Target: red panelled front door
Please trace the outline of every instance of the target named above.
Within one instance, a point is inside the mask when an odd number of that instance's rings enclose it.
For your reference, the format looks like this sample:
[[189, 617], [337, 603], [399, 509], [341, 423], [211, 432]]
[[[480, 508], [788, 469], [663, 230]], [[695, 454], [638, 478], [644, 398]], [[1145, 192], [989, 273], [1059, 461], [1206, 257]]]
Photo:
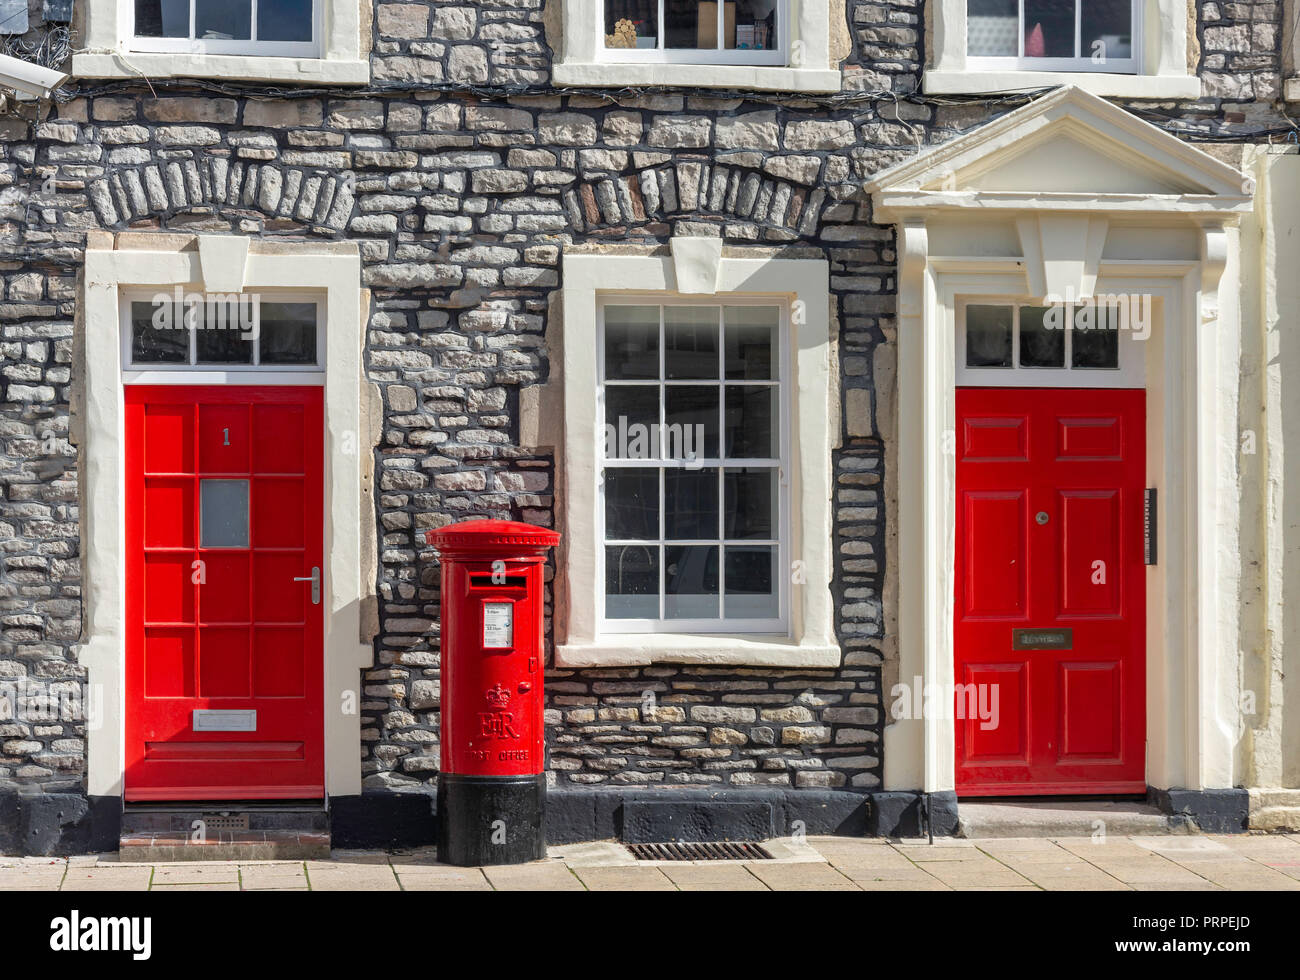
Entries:
[[1145, 582], [1143, 548], [1143, 496], [1145, 465], [1145, 391], [1111, 389], [959, 388], [956, 393], [957, 426], [955, 604], [957, 793], [968, 796], [1141, 792], [1146, 789], [1144, 743]]
[[313, 798], [323, 796], [323, 589], [323, 401], [320, 387], [127, 386], [126, 403], [127, 692], [125, 793], [128, 800]]

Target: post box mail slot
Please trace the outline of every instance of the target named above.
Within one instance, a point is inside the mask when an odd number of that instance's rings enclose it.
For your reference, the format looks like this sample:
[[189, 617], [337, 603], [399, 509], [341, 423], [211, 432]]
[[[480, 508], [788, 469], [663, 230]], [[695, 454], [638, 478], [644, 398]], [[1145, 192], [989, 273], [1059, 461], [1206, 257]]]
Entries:
[[1013, 629], [1013, 650], [1072, 650], [1072, 628], [1058, 628], [1056, 629]]

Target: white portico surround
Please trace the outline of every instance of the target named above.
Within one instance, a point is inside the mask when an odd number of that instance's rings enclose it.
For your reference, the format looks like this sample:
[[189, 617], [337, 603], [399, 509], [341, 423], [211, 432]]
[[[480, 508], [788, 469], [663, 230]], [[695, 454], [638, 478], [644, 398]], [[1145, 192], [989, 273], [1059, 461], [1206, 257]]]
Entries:
[[[882, 174], [867, 184], [877, 220], [897, 225], [899, 258], [896, 492], [898, 540], [894, 550], [900, 683], [949, 691], [953, 678], [953, 571], [956, 486], [950, 434], [955, 425], [954, 340], [956, 304], [969, 296], [1071, 297], [1150, 293], [1157, 323], [1146, 348], [1148, 485], [1160, 491], [1159, 563], [1147, 570], [1147, 783], [1155, 788], [1229, 788], [1240, 782], [1236, 733], [1238, 696], [1237, 456], [1235, 426], [1239, 365], [1238, 219], [1252, 208], [1253, 183], [1236, 170], [1093, 95], [1066, 87]], [[954, 790], [955, 725], [948, 710], [886, 721], [884, 760], [886, 789]], [[898, 695], [886, 692], [887, 711]]]
[[[125, 482], [123, 383], [119, 312], [122, 291], [142, 288], [170, 292], [177, 284], [189, 292], [237, 293], [293, 289], [324, 297], [325, 532], [324, 601], [325, 780], [327, 796], [352, 796], [361, 792], [359, 671], [372, 663], [372, 650], [361, 637], [367, 604], [366, 570], [371, 567], [370, 474], [362, 465], [370, 444], [371, 397], [362, 362], [364, 325], [359, 255], [355, 244], [271, 244], [234, 236], [151, 233], [93, 234], [86, 252], [79, 330], [81, 345], [77, 361], [82, 378], [74, 398], [74, 417], [81, 458], [85, 623], [78, 659], [87, 669], [95, 715], [88, 720], [87, 792], [93, 796], [123, 796], [125, 684]], [[263, 376], [228, 372], [229, 383], [272, 383]], [[188, 383], [178, 374], [172, 383]]]

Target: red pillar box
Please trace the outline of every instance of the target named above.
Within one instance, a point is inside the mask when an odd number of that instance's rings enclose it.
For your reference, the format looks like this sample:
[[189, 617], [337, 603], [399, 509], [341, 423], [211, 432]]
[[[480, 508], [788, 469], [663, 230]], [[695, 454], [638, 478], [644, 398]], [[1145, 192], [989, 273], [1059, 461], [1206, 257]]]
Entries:
[[425, 540], [439, 552], [442, 565], [441, 608], [441, 769], [438, 781], [438, 860], [462, 866], [521, 863], [545, 857], [543, 818], [545, 792], [543, 703], [544, 647], [544, 566], [548, 550], [560, 542], [558, 532], [519, 522], [477, 519], [429, 531]]

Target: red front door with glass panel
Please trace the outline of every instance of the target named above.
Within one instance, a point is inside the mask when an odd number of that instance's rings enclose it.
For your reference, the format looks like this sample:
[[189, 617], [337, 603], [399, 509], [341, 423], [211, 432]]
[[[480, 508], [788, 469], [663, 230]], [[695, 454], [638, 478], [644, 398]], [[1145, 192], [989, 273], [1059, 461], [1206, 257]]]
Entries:
[[125, 794], [128, 800], [317, 798], [323, 796], [323, 401], [320, 387], [126, 386], [127, 697]]
[[968, 796], [1145, 792], [1145, 588], [1144, 557], [1145, 391], [1125, 389], [959, 388], [956, 392], [957, 431], [955, 580], [956, 792]]

